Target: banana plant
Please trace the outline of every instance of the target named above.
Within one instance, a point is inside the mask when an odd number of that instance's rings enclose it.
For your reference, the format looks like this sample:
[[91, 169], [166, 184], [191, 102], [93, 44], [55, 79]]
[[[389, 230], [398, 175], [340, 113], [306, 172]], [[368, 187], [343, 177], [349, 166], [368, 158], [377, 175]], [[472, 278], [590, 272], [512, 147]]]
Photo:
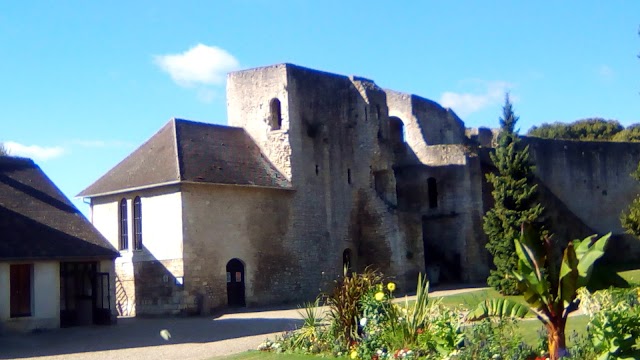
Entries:
[[574, 240], [567, 245], [560, 259], [553, 256], [551, 239], [548, 235], [541, 238], [532, 227], [523, 225], [520, 239], [515, 239], [515, 248], [518, 259], [518, 267], [514, 274], [524, 298], [532, 310], [547, 329], [550, 360], [556, 360], [567, 355], [565, 331], [567, 321], [569, 314], [578, 309], [577, 290], [582, 287], [587, 285], [592, 274], [594, 263], [603, 256], [610, 233], [599, 238], [593, 235], [582, 240]]
[[491, 298], [479, 303], [476, 309], [468, 313], [466, 317], [466, 321], [476, 321], [484, 319], [488, 317], [507, 318], [523, 318], [531, 312], [528, 307], [512, 300], [507, 298]]

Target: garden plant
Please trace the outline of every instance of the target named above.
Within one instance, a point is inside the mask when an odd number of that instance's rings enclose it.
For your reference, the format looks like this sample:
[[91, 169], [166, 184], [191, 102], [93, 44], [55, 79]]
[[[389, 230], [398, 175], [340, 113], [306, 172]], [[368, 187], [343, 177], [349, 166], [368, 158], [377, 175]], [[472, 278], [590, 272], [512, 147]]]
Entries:
[[[541, 237], [531, 228], [523, 227], [520, 238], [514, 241], [518, 259], [518, 270], [513, 272], [528, 307], [507, 298], [486, 299], [474, 311], [444, 306], [439, 298], [429, 297], [429, 282], [422, 275], [418, 275], [415, 301], [395, 299], [396, 283], [386, 280], [382, 274], [370, 269], [339, 279], [330, 293], [320, 296], [315, 302], [306, 304], [301, 310], [304, 322], [300, 328], [286, 333], [272, 341], [266, 340], [258, 349], [266, 351], [331, 356], [357, 360], [411, 359], [442, 360], [501, 359], [520, 360], [554, 360], [562, 358], [566, 360], [608, 360], [639, 359], [640, 317], [640, 294], [637, 289], [599, 291], [592, 294], [585, 288], [593, 271], [595, 262], [603, 255], [609, 236], [593, 236], [571, 242], [562, 252], [554, 247], [550, 237]], [[588, 332], [570, 336], [572, 347], [569, 354], [565, 333], [569, 314], [576, 310], [581, 302], [584, 310], [588, 315]], [[539, 344], [526, 343], [519, 329], [525, 322], [536, 321], [520, 319], [534, 313], [544, 326], [544, 331], [539, 332]], [[324, 303], [327, 311], [319, 311]]]

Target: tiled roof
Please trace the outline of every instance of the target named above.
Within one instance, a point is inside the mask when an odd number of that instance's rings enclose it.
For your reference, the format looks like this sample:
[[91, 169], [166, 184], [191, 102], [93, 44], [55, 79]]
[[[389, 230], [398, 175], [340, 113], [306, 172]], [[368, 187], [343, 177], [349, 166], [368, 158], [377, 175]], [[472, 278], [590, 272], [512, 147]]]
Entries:
[[154, 135], [126, 158], [91, 185], [76, 196], [91, 197], [168, 183], [189, 182], [281, 188], [290, 188], [290, 184], [262, 154], [258, 146], [243, 128], [232, 127], [196, 122], [179, 119], [172, 119]]
[[31, 159], [0, 156], [0, 260], [13, 259], [62, 259], [115, 258], [119, 254], [108, 242], [63, 194]]

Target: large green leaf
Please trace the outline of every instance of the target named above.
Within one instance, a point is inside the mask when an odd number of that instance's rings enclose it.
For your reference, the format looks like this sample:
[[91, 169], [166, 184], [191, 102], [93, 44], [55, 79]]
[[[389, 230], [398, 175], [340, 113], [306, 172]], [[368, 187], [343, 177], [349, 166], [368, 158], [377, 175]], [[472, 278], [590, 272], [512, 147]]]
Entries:
[[543, 302], [548, 303], [549, 285], [543, 275], [542, 271], [541, 264], [537, 263], [536, 258], [537, 258], [533, 250], [523, 243], [518, 240], [514, 241], [516, 252], [519, 258], [519, 267], [518, 272], [520, 276], [526, 284], [526, 286], [538, 294]]
[[[612, 233], [608, 233], [599, 239], [583, 253], [582, 257], [578, 258], [579, 262], [577, 268], [579, 276], [577, 286], [580, 287], [587, 285], [592, 273], [594, 263], [604, 255], [606, 245]], [[589, 238], [586, 238], [580, 245], [581, 249], [584, 242], [588, 241], [591, 242]]]
[[588, 251], [597, 235], [593, 235], [589, 236], [582, 240], [574, 240], [572, 241], [574, 245], [578, 259], [582, 258], [584, 254]]
[[518, 266], [519, 264], [519, 271], [521, 272], [536, 271], [535, 259], [530, 249], [525, 246], [522, 242], [516, 239], [514, 243], [516, 253], [519, 259]]
[[546, 256], [539, 232], [531, 225], [526, 223], [522, 225], [521, 230], [520, 242], [528, 248], [530, 249], [536, 263], [540, 266], [544, 266]]
[[470, 312], [467, 316], [467, 320], [471, 321], [475, 321], [483, 319], [487, 317], [498, 317], [503, 318], [507, 317], [516, 318], [524, 318], [529, 312], [529, 308], [507, 298], [493, 298], [480, 303], [474, 311]]
[[558, 297], [565, 309], [567, 307], [572, 303], [575, 298], [576, 294], [579, 273], [578, 272], [578, 260], [573, 243], [569, 243], [563, 254], [559, 276], [559, 289]]

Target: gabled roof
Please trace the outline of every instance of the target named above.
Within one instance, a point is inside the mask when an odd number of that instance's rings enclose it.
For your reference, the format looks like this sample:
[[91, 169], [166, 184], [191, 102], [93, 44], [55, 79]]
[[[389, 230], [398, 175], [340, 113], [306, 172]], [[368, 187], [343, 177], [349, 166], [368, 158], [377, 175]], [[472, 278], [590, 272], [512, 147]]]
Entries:
[[147, 141], [122, 161], [91, 185], [76, 196], [83, 197], [93, 197], [161, 185], [189, 182], [234, 185], [266, 187], [284, 189], [291, 189], [291, 184], [264, 156], [257, 145], [245, 130], [241, 128], [210, 124], [178, 119], [172, 119]]
[[63, 194], [31, 159], [0, 156], [0, 260], [13, 259], [23, 260], [34, 259], [59, 259], [114, 258], [120, 255], [110, 244]]

